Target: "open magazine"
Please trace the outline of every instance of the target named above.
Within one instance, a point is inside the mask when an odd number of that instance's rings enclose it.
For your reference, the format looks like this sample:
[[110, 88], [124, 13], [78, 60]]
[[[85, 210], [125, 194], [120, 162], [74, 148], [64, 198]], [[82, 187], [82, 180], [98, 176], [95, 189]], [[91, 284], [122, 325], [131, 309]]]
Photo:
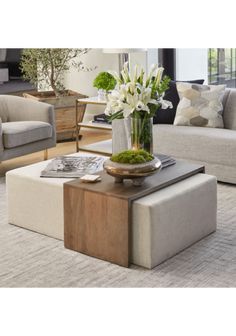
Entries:
[[99, 171], [103, 170], [103, 162], [107, 159], [103, 157], [89, 156], [60, 156], [52, 160], [41, 173], [41, 177], [69, 178], [77, 178], [81, 177], [86, 174], [92, 174]]

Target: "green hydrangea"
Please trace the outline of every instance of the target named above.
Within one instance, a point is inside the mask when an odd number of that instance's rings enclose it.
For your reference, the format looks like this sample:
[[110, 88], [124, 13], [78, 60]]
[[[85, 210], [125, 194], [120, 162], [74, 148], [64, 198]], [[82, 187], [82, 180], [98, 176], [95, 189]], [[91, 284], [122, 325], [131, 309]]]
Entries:
[[114, 89], [116, 85], [116, 80], [110, 73], [106, 72], [100, 72], [94, 80], [93, 82], [93, 86], [99, 89], [102, 89], [106, 91], [109, 91]]
[[154, 156], [144, 150], [128, 150], [124, 151], [114, 155], [112, 155], [111, 160], [111, 161], [119, 163], [133, 164], [137, 164], [144, 163], [151, 161], [154, 159]]

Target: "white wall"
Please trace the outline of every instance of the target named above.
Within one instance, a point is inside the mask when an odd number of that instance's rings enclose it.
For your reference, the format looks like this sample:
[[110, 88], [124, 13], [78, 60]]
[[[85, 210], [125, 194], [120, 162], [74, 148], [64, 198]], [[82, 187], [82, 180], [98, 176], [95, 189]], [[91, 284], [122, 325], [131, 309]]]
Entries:
[[149, 71], [150, 67], [154, 64], [158, 64], [159, 66], [158, 61], [158, 49], [148, 49], [147, 52], [147, 68]]
[[207, 84], [208, 80], [208, 49], [194, 48], [190, 49], [184, 48], [177, 48], [176, 51], [176, 80], [182, 80], [205, 79], [204, 83]]
[[93, 96], [97, 94], [97, 89], [93, 87], [93, 81], [97, 74], [102, 71], [113, 70], [118, 71], [118, 54], [106, 54], [102, 52], [102, 49], [92, 49], [86, 54], [81, 57], [81, 59], [87, 67], [92, 67], [97, 66], [97, 68], [90, 72], [79, 72], [72, 68], [70, 72], [66, 75], [65, 80], [65, 84], [66, 88], [74, 90], [89, 96]]
[[145, 71], [149, 71], [152, 64], [158, 64], [158, 49], [150, 49], [150, 48], [145, 51], [144, 51], [136, 53], [131, 53], [129, 56], [131, 69], [135, 64], [137, 64], [144, 68]]
[[[91, 67], [98, 66], [94, 71], [88, 72], [77, 71], [72, 67], [65, 77], [64, 84], [67, 89], [70, 89], [89, 96], [97, 96], [97, 89], [93, 87], [93, 81], [99, 72], [104, 71], [113, 70], [118, 71], [119, 63], [117, 54], [107, 54], [103, 53], [102, 49], [92, 49], [86, 54], [81, 57], [86, 67]], [[88, 105], [86, 111], [85, 121], [92, 119], [94, 114], [103, 113], [105, 107], [93, 105], [94, 106]]]
[[146, 72], [147, 68], [147, 51], [140, 51], [142, 52], [130, 53], [129, 56], [129, 63], [130, 69], [134, 69], [133, 68], [136, 64], [143, 68]]

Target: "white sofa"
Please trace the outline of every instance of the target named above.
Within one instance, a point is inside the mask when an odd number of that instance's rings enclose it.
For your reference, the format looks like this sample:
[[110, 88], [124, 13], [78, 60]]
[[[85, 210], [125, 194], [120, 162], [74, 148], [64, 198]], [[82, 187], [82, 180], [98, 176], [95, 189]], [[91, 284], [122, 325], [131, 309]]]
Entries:
[[154, 153], [163, 153], [179, 159], [183, 159], [199, 163], [204, 165], [208, 174], [215, 175], [219, 181], [236, 184], [236, 89], [226, 89], [223, 101], [224, 111], [223, 109], [224, 129], [199, 127], [181, 126], [168, 125], [164, 124], [160, 125], [154, 125], [153, 133], [154, 149]]

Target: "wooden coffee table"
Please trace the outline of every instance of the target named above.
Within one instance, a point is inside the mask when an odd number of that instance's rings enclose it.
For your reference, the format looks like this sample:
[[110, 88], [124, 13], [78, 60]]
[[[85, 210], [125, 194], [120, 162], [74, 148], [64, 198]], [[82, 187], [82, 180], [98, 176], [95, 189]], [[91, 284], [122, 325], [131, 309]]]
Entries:
[[182, 161], [177, 161], [175, 165], [167, 167], [156, 174], [147, 178], [141, 187], [134, 187], [131, 182], [126, 180], [124, 184], [114, 183], [114, 178], [103, 172], [101, 172], [102, 181], [95, 184], [82, 183], [79, 179], [64, 184], [64, 243], [66, 248], [70, 249], [98, 258], [115, 263], [122, 266], [129, 267], [130, 262], [131, 216], [131, 209], [133, 201], [194, 175], [205, 171], [203, 166]]

